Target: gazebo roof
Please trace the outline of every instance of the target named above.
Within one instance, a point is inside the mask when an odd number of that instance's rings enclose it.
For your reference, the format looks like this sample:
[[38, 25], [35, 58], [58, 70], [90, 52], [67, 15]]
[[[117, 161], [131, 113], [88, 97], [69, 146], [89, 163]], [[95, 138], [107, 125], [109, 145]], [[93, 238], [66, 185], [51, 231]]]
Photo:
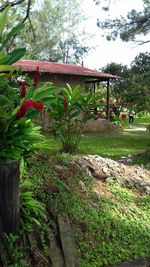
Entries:
[[21, 60], [13, 64], [17, 69], [20, 68], [24, 71], [29, 72], [34, 72], [39, 66], [39, 71], [42, 73], [47, 73], [62, 74], [71, 75], [84, 76], [90, 78], [106, 80], [112, 79], [116, 79], [119, 77], [110, 74], [94, 70], [73, 64], [58, 63], [52, 62], [41, 61], [29, 60]]

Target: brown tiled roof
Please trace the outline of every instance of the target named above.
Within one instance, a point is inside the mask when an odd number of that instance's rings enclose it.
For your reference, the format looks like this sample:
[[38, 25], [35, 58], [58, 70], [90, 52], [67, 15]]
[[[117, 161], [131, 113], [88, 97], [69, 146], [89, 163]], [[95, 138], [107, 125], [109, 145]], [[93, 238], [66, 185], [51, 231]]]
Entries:
[[25, 60], [20, 60], [13, 65], [17, 67], [17, 68], [21, 67], [23, 71], [29, 72], [33, 72], [35, 71], [37, 67], [39, 67], [39, 71], [44, 73], [48, 73], [65, 74], [71, 75], [86, 76], [96, 78], [102, 78], [115, 79], [119, 77], [110, 74], [94, 70], [89, 69], [84, 67], [73, 64], [69, 64], [50, 62], [43, 61]]

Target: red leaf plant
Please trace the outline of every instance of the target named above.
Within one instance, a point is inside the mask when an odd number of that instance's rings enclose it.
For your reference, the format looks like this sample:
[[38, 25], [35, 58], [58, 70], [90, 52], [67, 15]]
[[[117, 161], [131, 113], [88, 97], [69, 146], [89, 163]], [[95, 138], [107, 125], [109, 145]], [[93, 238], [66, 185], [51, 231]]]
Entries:
[[26, 81], [22, 80], [18, 80], [18, 83], [21, 89], [21, 96], [23, 99], [26, 95], [26, 91], [27, 85]]
[[64, 103], [63, 101], [64, 108], [65, 112], [67, 108], [67, 99], [68, 98], [64, 97]]
[[29, 101], [25, 101], [24, 104], [23, 102], [20, 108], [17, 112], [17, 116], [16, 114], [17, 118], [25, 117], [24, 116], [28, 110], [32, 107], [37, 110], [42, 110], [43, 108], [43, 104], [41, 100], [39, 104], [38, 104], [31, 100], [27, 100]]

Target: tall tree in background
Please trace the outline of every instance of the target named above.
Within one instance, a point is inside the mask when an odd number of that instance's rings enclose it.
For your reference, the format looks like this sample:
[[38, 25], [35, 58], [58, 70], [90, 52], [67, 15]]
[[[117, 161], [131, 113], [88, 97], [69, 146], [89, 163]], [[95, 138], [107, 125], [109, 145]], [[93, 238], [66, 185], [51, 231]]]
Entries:
[[114, 103], [116, 103], [116, 106], [121, 107], [127, 107], [129, 103], [129, 97], [131, 100], [131, 96], [129, 96], [131, 91], [131, 71], [126, 65], [118, 64], [114, 62], [111, 63], [106, 65], [102, 70], [107, 73], [110, 73], [119, 77], [120, 78], [116, 81], [111, 83], [111, 96], [114, 100]]
[[17, 40], [21, 43], [27, 43], [27, 54], [28, 58], [32, 59], [36, 59], [50, 61], [60, 61], [66, 63], [78, 63], [82, 61], [82, 56], [88, 53], [89, 49], [87, 45], [84, 45], [84, 41], [87, 36], [84, 30], [81, 29], [80, 25], [84, 19], [82, 12], [80, 8], [80, 0], [54, 0], [50, 1], [48, 0], [44, 0], [40, 8], [31, 12], [31, 24], [33, 25], [33, 29], [29, 23], [21, 34], [20, 39]]
[[120, 77], [117, 82], [111, 84], [111, 93], [112, 97], [116, 100], [116, 105], [119, 106], [131, 108], [138, 112], [143, 111], [149, 112], [150, 110], [150, 104], [149, 106], [150, 100], [149, 88], [150, 80], [150, 53], [146, 52], [147, 53], [141, 53], [135, 57], [134, 61], [131, 63], [131, 67], [129, 69], [128, 67], [121, 64], [112, 63], [105, 65], [107, 66], [103, 68], [103, 71], [116, 75]]
[[[30, 18], [32, 6], [33, 8], [35, 1], [36, 0], [17, 0], [13, 1], [1, 0], [0, 3], [0, 12], [4, 11], [9, 5], [11, 8], [9, 13], [9, 17], [7, 21], [7, 26], [8, 30], [13, 24], [15, 26], [19, 23], [24, 24], [28, 23], [30, 26], [31, 31], [32, 29], [32, 34], [34, 35], [33, 27], [31, 21], [31, 16]], [[16, 38], [16, 34], [14, 30], [14, 34], [13, 37], [10, 42], [7, 43], [5, 47], [5, 49], [8, 53], [9, 52], [18, 46], [18, 34]], [[25, 46], [25, 44], [22, 45]]]
[[[101, 28], [107, 30], [107, 39], [110, 40], [114, 40], [119, 36], [122, 40], [126, 42], [131, 41], [137, 42], [140, 45], [145, 43], [150, 42], [150, 37], [148, 37], [146, 41], [144, 37], [143, 39], [140, 37], [148, 35], [150, 32], [150, 0], [143, 0], [143, 10], [139, 12], [133, 9], [131, 12], [128, 12], [127, 17], [123, 17], [117, 18], [113, 20], [109, 19], [102, 22], [99, 18], [97, 21], [97, 26]], [[104, 1], [98, 1], [94, 0], [96, 4], [99, 4]], [[111, 0], [108, 1], [108, 6], [110, 5], [109, 4]], [[117, 2], [116, 4], [116, 9], [117, 7]], [[105, 9], [107, 11], [108, 9], [109, 8]]]

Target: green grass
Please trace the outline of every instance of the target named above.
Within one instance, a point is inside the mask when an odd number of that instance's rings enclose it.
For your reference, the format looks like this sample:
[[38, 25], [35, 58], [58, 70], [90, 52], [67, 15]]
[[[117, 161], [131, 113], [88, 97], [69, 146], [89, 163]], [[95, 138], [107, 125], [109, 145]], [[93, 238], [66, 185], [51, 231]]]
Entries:
[[80, 147], [79, 152], [79, 153], [84, 154], [96, 154], [100, 155], [104, 157], [110, 157], [114, 159], [120, 158], [120, 156], [126, 156], [129, 154], [133, 155], [139, 151], [143, 151], [149, 147], [150, 147], [150, 134], [145, 133], [131, 132], [122, 132], [124, 133], [112, 134], [105, 134], [87, 135], [83, 136]]
[[134, 123], [138, 125], [140, 125], [147, 126], [145, 125], [150, 124], [150, 114], [149, 114], [147, 115], [146, 115], [142, 117], [138, 117], [136, 116], [134, 120]]
[[[47, 161], [43, 159], [39, 159], [30, 163], [30, 168], [27, 175], [33, 178], [33, 190], [38, 194], [38, 198], [42, 199], [46, 204], [48, 210], [52, 210], [58, 214], [62, 213], [69, 216], [73, 230], [80, 258], [80, 267], [103, 267], [112, 264], [116, 264], [130, 259], [145, 258], [149, 256], [150, 252], [150, 197], [128, 188], [120, 186], [117, 182], [113, 182], [109, 185], [107, 185], [107, 191], [109, 194], [105, 196], [102, 193], [101, 197], [92, 191], [92, 179], [86, 177], [74, 166], [69, 166], [69, 159], [68, 155], [63, 155], [62, 157], [50, 159]], [[63, 171], [55, 168], [55, 164], [58, 165], [63, 166]], [[84, 184], [84, 190], [78, 183], [82, 181]], [[39, 184], [39, 176], [42, 177], [43, 182]], [[42, 189], [46, 187], [46, 191]]]
[[[131, 154], [133, 159], [133, 163], [143, 164], [147, 164], [150, 160], [150, 153], [144, 154], [145, 150], [149, 149], [150, 147], [150, 132], [142, 131], [136, 131], [132, 132], [124, 130], [117, 133], [106, 133], [88, 134], [84, 134], [82, 137], [78, 152], [76, 153], [81, 155], [94, 154], [99, 155], [103, 157], [107, 157], [116, 160], [116, 159], [120, 159], [121, 156], [126, 156], [130, 154]], [[55, 153], [59, 152], [61, 148], [61, 144], [58, 140], [54, 140], [51, 136], [51, 143], [52, 141], [51, 153]]]
[[149, 227], [150, 221], [149, 217], [150, 215], [149, 203], [150, 199], [148, 196], [145, 202], [145, 210], [141, 204], [143, 201], [144, 197], [136, 197], [130, 190], [125, 188], [121, 188], [118, 184], [114, 184], [110, 187], [110, 191], [115, 195], [113, 200], [111, 199], [101, 198], [97, 204], [96, 208], [90, 206], [86, 207], [81, 211], [82, 223], [84, 222], [88, 233], [84, 233], [87, 235], [91, 242], [87, 243], [81, 238], [79, 245], [79, 249], [82, 256], [81, 267], [97, 267], [104, 266], [110, 264], [116, 264], [120, 262], [125, 261], [129, 259], [136, 259], [142, 257], [149, 256], [150, 250], [149, 244], [150, 242], [150, 231]]

